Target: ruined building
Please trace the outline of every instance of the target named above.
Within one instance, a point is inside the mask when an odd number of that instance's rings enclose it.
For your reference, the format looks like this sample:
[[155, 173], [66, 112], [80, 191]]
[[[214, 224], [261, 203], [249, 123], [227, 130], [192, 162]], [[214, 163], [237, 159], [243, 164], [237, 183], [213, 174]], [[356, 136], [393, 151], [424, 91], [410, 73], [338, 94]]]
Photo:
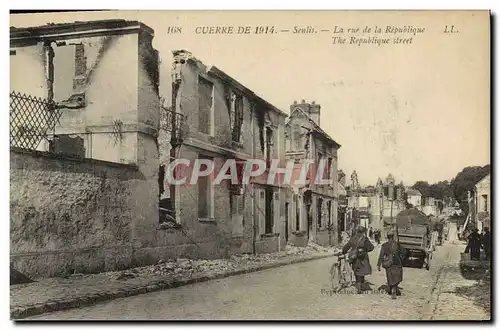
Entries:
[[[215, 161], [214, 172], [217, 173], [228, 159], [236, 160], [241, 180], [241, 165], [248, 159], [265, 159], [268, 166], [271, 160], [285, 161], [284, 125], [286, 114], [255, 94], [236, 80], [215, 66], [207, 66], [186, 50], [173, 51], [174, 59], [172, 71], [172, 97], [161, 110], [161, 117], [175, 127], [171, 132], [161, 129], [159, 142], [160, 158], [160, 205], [164, 213], [159, 220], [164, 231], [165, 241], [172, 244], [171, 254], [179, 256], [215, 258], [235, 253], [260, 253], [277, 251], [283, 248], [286, 242], [285, 224], [287, 219], [286, 198], [283, 187], [278, 183], [257, 182], [246, 184], [229, 180], [214, 183], [214, 177], [200, 177], [195, 184], [173, 185], [168, 179], [169, 164], [180, 159], [188, 159], [191, 165], [198, 159], [206, 159]], [[189, 171], [180, 166], [176, 168], [176, 178], [189, 177]], [[182, 118], [182, 124], [170, 118]]]
[[337, 159], [337, 152], [340, 147], [320, 126], [320, 116], [321, 106], [314, 102], [308, 103], [303, 100], [301, 103], [294, 102], [290, 107], [290, 117], [286, 124], [286, 159], [295, 161], [298, 166], [308, 160], [318, 165], [321, 160], [326, 161], [326, 170], [323, 174], [325, 179], [330, 180], [330, 184], [317, 184], [312, 171], [309, 172], [310, 178], [309, 183], [304, 184], [292, 185], [289, 199], [293, 216], [288, 227], [290, 239], [295, 245], [304, 246], [310, 240], [321, 245], [329, 245], [336, 244], [339, 240], [339, 235], [337, 219], [338, 202]]
[[119, 269], [155, 262], [161, 257], [162, 242], [158, 240], [158, 156], [157, 139], [159, 122], [158, 67], [158, 52], [152, 47], [153, 29], [137, 21], [108, 20], [57, 24], [26, 28], [10, 28], [11, 89], [10, 101], [11, 150], [10, 154], [11, 176], [10, 215], [11, 261], [15, 268], [32, 276], [50, 276], [76, 272], [94, 272]]
[[355, 170], [351, 176], [351, 184], [348, 193], [348, 201], [349, 208], [357, 210], [360, 218], [356, 223], [362, 225], [375, 229], [382, 230], [386, 227], [389, 227], [391, 223], [396, 217], [398, 213], [405, 209], [405, 188], [402, 183], [396, 184], [393, 176], [390, 173], [383, 182], [379, 177], [375, 186], [360, 187]]

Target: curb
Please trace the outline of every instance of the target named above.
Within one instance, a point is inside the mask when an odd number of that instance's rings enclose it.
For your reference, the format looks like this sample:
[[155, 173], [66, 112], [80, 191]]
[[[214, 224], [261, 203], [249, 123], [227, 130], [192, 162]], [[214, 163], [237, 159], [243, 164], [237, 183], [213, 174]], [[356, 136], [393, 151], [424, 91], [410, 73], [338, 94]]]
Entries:
[[135, 287], [127, 289], [120, 289], [115, 291], [111, 291], [68, 299], [53, 301], [20, 307], [10, 309], [10, 320], [17, 320], [33, 316], [60, 311], [91, 306], [103, 302], [121, 298], [127, 297], [174, 288], [190, 284], [199, 283], [228, 277], [238, 275], [250, 273], [273, 268], [332, 257], [335, 253], [330, 253], [324, 255], [307, 257], [291, 260], [285, 260], [267, 264], [252, 266], [223, 273], [218, 273], [211, 275], [204, 275], [202, 274], [198, 277], [186, 279], [162, 280], [151, 282], [145, 285]]

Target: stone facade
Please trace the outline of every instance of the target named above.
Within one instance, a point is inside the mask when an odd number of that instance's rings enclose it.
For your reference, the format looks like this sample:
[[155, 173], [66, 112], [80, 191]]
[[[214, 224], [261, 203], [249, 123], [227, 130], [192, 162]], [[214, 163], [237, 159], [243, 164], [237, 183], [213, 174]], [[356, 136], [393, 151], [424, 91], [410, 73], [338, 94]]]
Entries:
[[135, 165], [120, 164], [87, 159], [83, 160], [66, 158], [43, 152], [32, 152], [14, 149], [10, 154], [10, 224], [11, 262], [16, 269], [30, 276], [57, 276], [66, 273], [90, 273], [128, 268], [135, 265], [143, 265], [145, 261], [140, 258], [144, 238], [151, 238], [155, 232], [148, 229], [146, 225], [149, 221], [148, 213], [150, 182]]
[[474, 200], [475, 210], [474, 215], [476, 224], [479, 230], [481, 230], [485, 227], [491, 228], [491, 175], [489, 174], [481, 180], [475, 185], [474, 190]]
[[[158, 53], [152, 46], [153, 30], [140, 22], [119, 20], [111, 20], [49, 25], [31, 28], [11, 28], [10, 42], [11, 52], [11, 90], [55, 102], [62, 114], [54, 133], [48, 136], [53, 142], [42, 143], [37, 147], [41, 154], [24, 154], [11, 153], [11, 258], [19, 270], [38, 276], [48, 276], [58, 274], [65, 268], [81, 272], [92, 272], [152, 263], [162, 257], [161, 252], [149, 258], [148, 249], [157, 249], [163, 242], [158, 237], [158, 151], [157, 140], [159, 121], [158, 68]], [[72, 137], [80, 137], [81, 145], [73, 146], [82, 151], [79, 158], [67, 160], [66, 151], [73, 149], [60, 143], [79, 140]], [[58, 160], [47, 158], [46, 151], [63, 153]]]
[[[367, 214], [369, 219], [368, 223], [361, 223], [358, 219], [354, 219], [357, 225], [361, 224], [375, 229], [382, 230], [390, 225], [391, 221], [395, 219], [398, 213], [405, 209], [404, 193], [406, 188], [401, 184], [396, 184], [394, 178], [390, 173], [384, 182], [379, 178], [375, 186], [361, 187], [357, 182], [357, 175], [354, 171], [351, 177], [351, 184], [348, 190], [348, 205], [349, 209], [354, 209], [361, 212], [357, 214]], [[355, 179], [353, 184], [353, 177]]]
[[[341, 146], [320, 128], [320, 105], [303, 101], [300, 104], [296, 102], [290, 106], [290, 118], [286, 125], [286, 161], [295, 161], [298, 167], [306, 161], [313, 163], [309, 172], [309, 181], [306, 185], [298, 184], [292, 184], [289, 193], [291, 216], [294, 220], [288, 228], [290, 241], [296, 245], [305, 245], [309, 240], [324, 246], [338, 244], [340, 237], [338, 229], [338, 191], [337, 170], [338, 166], [337, 151]], [[317, 184], [314, 174], [316, 167], [321, 161], [327, 160], [325, 168], [327, 175], [322, 178], [331, 181], [327, 184]]]
[[[228, 159], [239, 161], [256, 158], [263, 159], [269, 147], [271, 158], [284, 162], [284, 123], [286, 115], [218, 68], [208, 67], [186, 50], [174, 51], [174, 61], [172, 71], [172, 98], [166, 102], [171, 105], [161, 110], [184, 116], [180, 132], [160, 132], [159, 146], [160, 150], [160, 165], [167, 167], [174, 159], [188, 159], [192, 165], [196, 159], [209, 157], [214, 160], [216, 174]], [[215, 258], [235, 253], [261, 253], [277, 251], [285, 245], [285, 208], [286, 198], [283, 187], [279, 184], [271, 185], [262, 184], [234, 185], [227, 180], [215, 184], [212, 177], [206, 188], [206, 193], [201, 191], [200, 184], [174, 186], [163, 180], [165, 192], [160, 198], [175, 212], [175, 224], [168, 225], [164, 233], [166, 241], [176, 242], [177, 247], [171, 254], [193, 257]], [[172, 134], [178, 137], [172, 141]]]

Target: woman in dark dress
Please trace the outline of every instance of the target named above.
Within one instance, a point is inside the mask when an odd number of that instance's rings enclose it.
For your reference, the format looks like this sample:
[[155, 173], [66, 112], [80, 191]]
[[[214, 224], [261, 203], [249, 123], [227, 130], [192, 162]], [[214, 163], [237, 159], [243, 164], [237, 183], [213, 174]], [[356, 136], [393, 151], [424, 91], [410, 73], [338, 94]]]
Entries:
[[390, 260], [389, 267], [385, 268], [388, 287], [388, 293], [392, 295], [392, 299], [396, 299], [396, 296], [401, 294], [397, 286], [402, 282], [403, 278], [403, 266], [402, 264], [403, 254], [398, 242], [394, 238], [394, 233], [390, 231], [387, 234], [388, 241], [384, 243], [381, 247], [379, 258], [377, 264], [378, 270], [380, 271], [383, 264], [384, 260]]

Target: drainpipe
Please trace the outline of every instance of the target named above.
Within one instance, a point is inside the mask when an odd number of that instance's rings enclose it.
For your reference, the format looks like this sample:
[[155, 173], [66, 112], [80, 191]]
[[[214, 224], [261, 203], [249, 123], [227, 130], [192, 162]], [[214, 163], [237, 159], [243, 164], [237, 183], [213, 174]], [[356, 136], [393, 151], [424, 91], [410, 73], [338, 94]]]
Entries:
[[47, 65], [46, 70], [46, 79], [48, 91], [48, 97], [47, 97], [49, 102], [52, 102], [54, 98], [53, 81], [54, 83], [54, 64], [53, 62], [55, 54], [51, 44], [52, 44], [52, 41], [47, 41], [44, 43], [44, 47], [46, 55], [46, 61]]

